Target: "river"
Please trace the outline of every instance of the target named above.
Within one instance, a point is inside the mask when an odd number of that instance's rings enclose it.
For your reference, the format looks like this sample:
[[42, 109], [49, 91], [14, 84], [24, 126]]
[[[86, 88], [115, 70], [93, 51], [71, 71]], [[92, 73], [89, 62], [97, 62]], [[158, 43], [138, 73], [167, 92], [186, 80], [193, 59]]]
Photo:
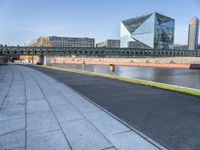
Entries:
[[158, 82], [187, 87], [198, 89], [200, 89], [200, 70], [186, 69], [162, 68], [140, 67], [120, 66], [116, 66], [116, 68], [115, 72], [113, 72], [109, 71], [109, 69], [108, 65], [90, 65], [78, 64], [74, 65], [68, 64], [54, 64], [54, 66], [61, 68], [74, 69], [90, 71], [95, 72], [108, 74], [115, 75], [123, 77], [126, 77], [140, 79]]

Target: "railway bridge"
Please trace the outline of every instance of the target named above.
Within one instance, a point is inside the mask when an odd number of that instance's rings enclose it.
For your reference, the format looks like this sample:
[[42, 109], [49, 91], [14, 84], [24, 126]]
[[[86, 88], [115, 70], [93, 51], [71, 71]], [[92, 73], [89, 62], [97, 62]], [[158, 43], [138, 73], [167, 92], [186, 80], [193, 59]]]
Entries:
[[146, 49], [126, 48], [102, 48], [96, 47], [92, 48], [80, 47], [41, 47], [21, 46], [0, 46], [0, 56], [11, 56], [32, 55], [36, 55], [40, 56], [40, 63], [44, 64], [47, 59], [48, 61], [48, 56], [66, 56], [87, 57], [99, 57], [104, 58], [117, 57], [128, 58], [147, 57], [200, 57], [200, 51], [186, 50], [174, 50], [176, 49], [170, 50], [166, 50], [150, 49]]

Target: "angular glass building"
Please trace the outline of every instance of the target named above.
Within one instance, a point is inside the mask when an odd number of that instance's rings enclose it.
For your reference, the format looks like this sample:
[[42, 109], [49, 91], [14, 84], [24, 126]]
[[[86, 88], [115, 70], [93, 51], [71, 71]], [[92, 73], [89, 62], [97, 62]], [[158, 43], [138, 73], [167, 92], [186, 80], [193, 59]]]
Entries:
[[175, 20], [169, 17], [160, 14], [155, 12], [150, 14], [130, 19], [124, 20], [121, 23], [121, 34], [120, 32], [121, 40], [121, 47], [137, 48], [158, 49], [171, 49], [173, 48], [174, 40], [174, 32]]

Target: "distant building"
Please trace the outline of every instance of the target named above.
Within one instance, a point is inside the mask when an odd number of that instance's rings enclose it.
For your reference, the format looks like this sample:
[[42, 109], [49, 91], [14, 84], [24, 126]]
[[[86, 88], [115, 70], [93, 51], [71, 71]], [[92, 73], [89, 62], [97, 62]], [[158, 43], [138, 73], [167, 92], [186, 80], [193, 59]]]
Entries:
[[96, 44], [96, 47], [101, 47], [114, 48], [120, 48], [120, 40], [108, 39], [108, 40], [100, 42]]
[[174, 32], [175, 20], [169, 17], [160, 14], [155, 12], [150, 14], [138, 17], [125, 20], [124, 19], [121, 23], [121, 34], [120, 32], [121, 40], [121, 47], [144, 48], [153, 49], [171, 49], [173, 48], [174, 38]]
[[193, 18], [192, 19], [189, 24], [188, 40], [188, 49], [191, 50], [197, 50], [198, 48], [198, 44], [199, 28], [199, 19], [195, 17]]
[[41, 37], [31, 43], [32, 46], [44, 46], [61, 47], [95, 47], [95, 39], [93, 38], [84, 37], [84, 38], [68, 37], [60, 37], [54, 36], [51, 36], [47, 37]]
[[173, 49], [176, 50], [188, 50], [188, 45], [185, 45], [175, 44]]

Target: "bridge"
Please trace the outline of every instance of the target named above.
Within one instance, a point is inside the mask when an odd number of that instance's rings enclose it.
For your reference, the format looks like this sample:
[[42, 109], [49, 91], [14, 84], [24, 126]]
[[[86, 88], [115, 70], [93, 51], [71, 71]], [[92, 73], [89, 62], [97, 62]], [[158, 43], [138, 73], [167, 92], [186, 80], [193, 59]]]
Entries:
[[179, 56], [190, 57], [200, 57], [200, 51], [186, 50], [166, 50], [146, 49], [125, 48], [102, 48], [96, 47], [92, 48], [80, 47], [42, 47], [12, 46], [0, 46], [0, 56], [13, 56], [28, 55], [49, 56], [56, 56], [54, 55], [63, 56], [70, 56], [74, 55], [78, 57], [78, 56], [95, 57], [146, 57], [175, 57]]

